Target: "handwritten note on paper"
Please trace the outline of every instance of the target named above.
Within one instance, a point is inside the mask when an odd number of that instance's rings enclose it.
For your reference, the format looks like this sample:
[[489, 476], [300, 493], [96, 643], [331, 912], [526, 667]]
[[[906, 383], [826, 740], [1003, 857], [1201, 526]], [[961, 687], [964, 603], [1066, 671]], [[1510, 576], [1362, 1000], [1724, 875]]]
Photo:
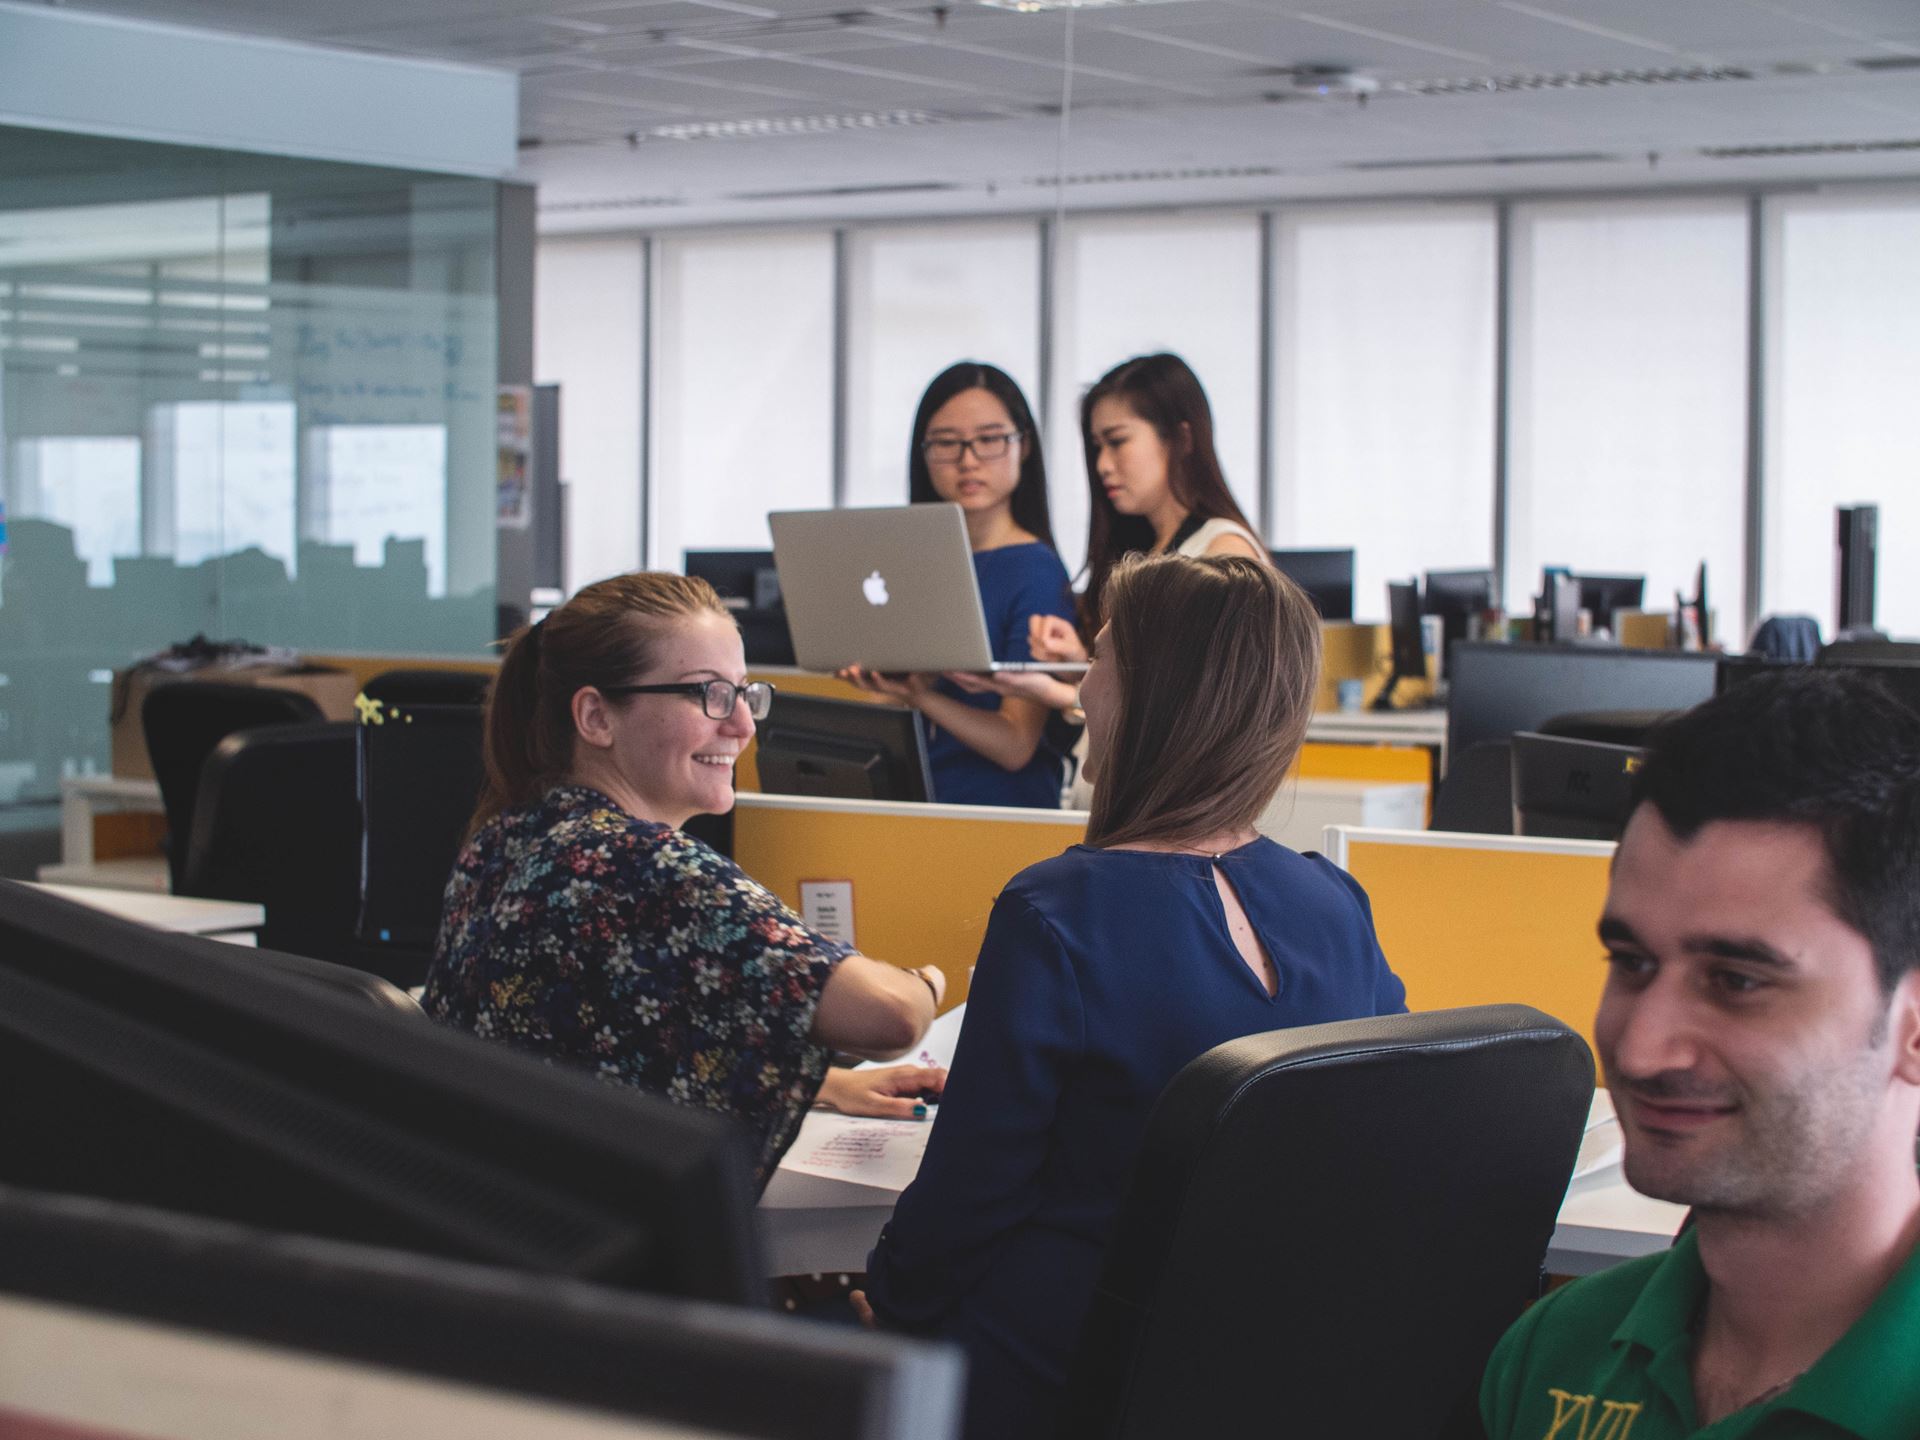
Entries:
[[898, 1121], [852, 1117], [824, 1111], [812, 1111], [805, 1117], [799, 1134], [779, 1168], [824, 1178], [843, 1180], [896, 1192], [905, 1188], [918, 1171], [933, 1121]]

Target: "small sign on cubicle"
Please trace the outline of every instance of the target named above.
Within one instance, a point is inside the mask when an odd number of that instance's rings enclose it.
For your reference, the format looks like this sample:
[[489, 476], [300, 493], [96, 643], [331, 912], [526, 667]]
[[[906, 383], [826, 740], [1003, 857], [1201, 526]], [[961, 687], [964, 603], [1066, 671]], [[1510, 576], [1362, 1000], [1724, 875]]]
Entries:
[[828, 939], [849, 946], [855, 946], [853, 887], [851, 880], [800, 880], [801, 916], [809, 927]]

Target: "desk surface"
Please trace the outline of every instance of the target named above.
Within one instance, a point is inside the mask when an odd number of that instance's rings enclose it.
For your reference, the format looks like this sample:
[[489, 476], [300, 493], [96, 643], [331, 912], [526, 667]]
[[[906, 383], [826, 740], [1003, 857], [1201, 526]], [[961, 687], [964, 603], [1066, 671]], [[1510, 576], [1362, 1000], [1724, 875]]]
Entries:
[[177, 896], [139, 891], [42, 882], [35, 887], [46, 892], [125, 919], [175, 933], [209, 935], [254, 930], [264, 924], [265, 914], [262, 904]]
[[[881, 1226], [890, 1218], [897, 1191], [781, 1168], [773, 1176], [759, 1205], [759, 1220], [770, 1274], [778, 1275], [859, 1271]], [[1577, 1276], [1602, 1270], [1628, 1259], [1669, 1247], [1686, 1213], [1684, 1207], [1643, 1197], [1628, 1186], [1617, 1161], [1571, 1182], [1544, 1262], [1550, 1274]], [[1596, 1096], [1596, 1110], [1609, 1107], [1603, 1094]]]
[[1394, 743], [1440, 747], [1446, 742], [1447, 714], [1445, 708], [1422, 708], [1399, 711], [1316, 712], [1310, 719], [1307, 734], [1308, 741], [1328, 743]]

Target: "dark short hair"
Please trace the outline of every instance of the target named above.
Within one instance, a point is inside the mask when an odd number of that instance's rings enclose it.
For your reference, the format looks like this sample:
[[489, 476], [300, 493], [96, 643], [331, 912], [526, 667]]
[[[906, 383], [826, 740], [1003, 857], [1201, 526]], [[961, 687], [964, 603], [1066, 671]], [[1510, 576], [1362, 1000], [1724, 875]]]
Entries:
[[1009, 503], [1012, 521], [1050, 548], [1054, 548], [1045, 466], [1038, 430], [1026, 398], [1017, 383], [1002, 369], [979, 361], [965, 360], [948, 367], [930, 382], [918, 406], [910, 439], [909, 466], [909, 499], [914, 504], [940, 501], [922, 447], [934, 413], [957, 395], [976, 388], [985, 390], [1005, 406], [1014, 428], [1025, 438], [1019, 478]]
[[1920, 966], [1920, 716], [1863, 670], [1796, 667], [1739, 681], [1720, 695], [1662, 725], [1649, 739], [1648, 756], [1636, 779], [1636, 799], [1651, 802], [1674, 835], [1685, 841], [1716, 819], [1810, 824], [1821, 832], [1828, 865], [1828, 899], [1835, 914], [1869, 941], [1883, 989], [1890, 993], [1908, 971]]

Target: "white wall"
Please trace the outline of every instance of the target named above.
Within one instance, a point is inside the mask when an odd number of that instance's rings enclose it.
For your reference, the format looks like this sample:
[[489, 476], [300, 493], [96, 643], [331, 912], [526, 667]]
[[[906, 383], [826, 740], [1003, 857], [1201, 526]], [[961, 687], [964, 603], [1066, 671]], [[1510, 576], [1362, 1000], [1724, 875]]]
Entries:
[[641, 561], [642, 360], [645, 313], [643, 242], [633, 236], [542, 240], [536, 252], [535, 309], [535, 380], [560, 385], [561, 477], [568, 487], [563, 582], [569, 592], [598, 578], [639, 568]]

